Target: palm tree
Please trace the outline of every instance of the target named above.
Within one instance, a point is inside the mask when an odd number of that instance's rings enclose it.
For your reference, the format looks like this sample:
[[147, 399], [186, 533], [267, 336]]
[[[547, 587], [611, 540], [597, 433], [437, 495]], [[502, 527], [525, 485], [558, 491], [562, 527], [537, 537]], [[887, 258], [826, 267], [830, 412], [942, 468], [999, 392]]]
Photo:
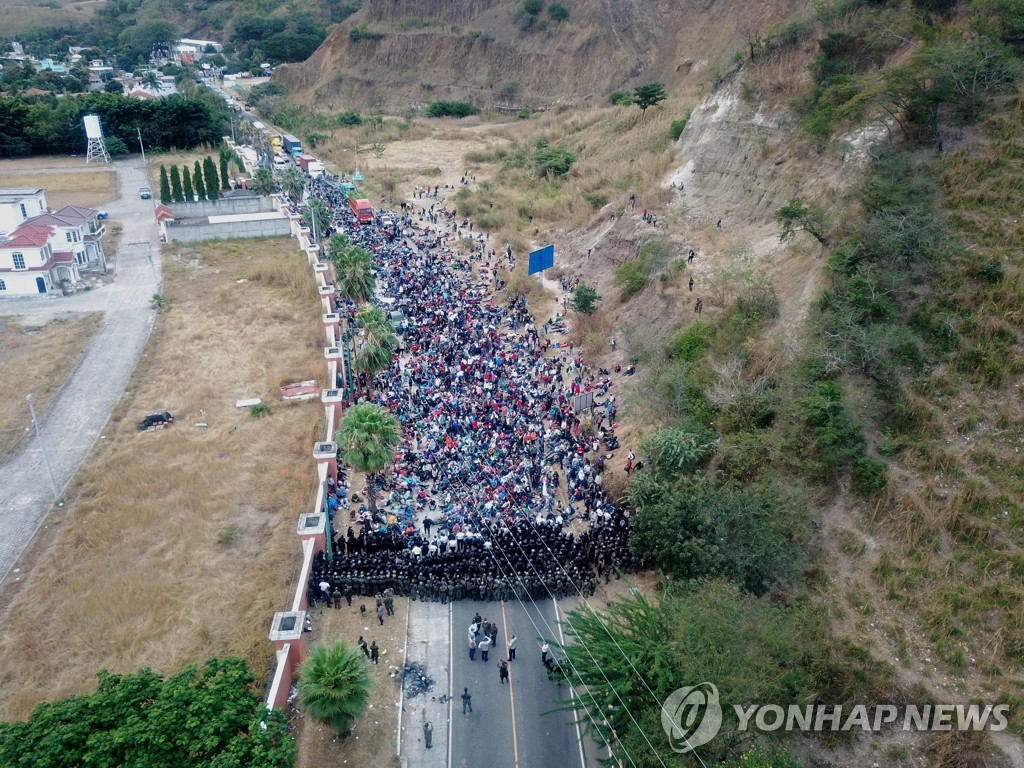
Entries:
[[366, 340], [387, 348], [391, 352], [397, 345], [397, 337], [395, 336], [393, 324], [381, 308], [374, 305], [367, 305], [360, 309], [357, 315], [357, 322], [363, 331]]
[[330, 257], [334, 264], [338, 282], [338, 288], [341, 294], [358, 304], [366, 303], [373, 296], [375, 289], [375, 278], [371, 253], [359, 247], [349, 247], [338, 253], [331, 252]]
[[351, 648], [341, 641], [337, 640], [330, 644], [318, 644], [311, 649], [307, 658], [299, 669], [298, 697], [301, 708], [312, 718], [325, 722], [340, 734], [348, 731], [353, 721], [365, 711], [371, 687], [365, 659], [361, 651]]
[[304, 192], [306, 183], [303, 174], [294, 166], [290, 166], [284, 172], [281, 177], [280, 182], [282, 190], [291, 198], [294, 203], [298, 203], [301, 199]]
[[367, 474], [366, 494], [371, 513], [376, 512], [376, 491], [373, 485], [372, 475], [386, 467], [393, 459], [394, 450], [400, 442], [400, 426], [395, 416], [381, 406], [371, 403], [360, 403], [349, 408], [340, 422], [338, 436], [343, 458], [356, 470]]
[[250, 188], [259, 195], [269, 195], [275, 189], [275, 181], [270, 171], [265, 168], [258, 168], [253, 176]]
[[357, 371], [367, 373], [371, 380], [379, 372], [387, 369], [398, 343], [392, 323], [378, 306], [368, 305], [360, 309], [357, 316], [357, 322], [363, 333], [364, 342], [354, 361], [354, 367]]

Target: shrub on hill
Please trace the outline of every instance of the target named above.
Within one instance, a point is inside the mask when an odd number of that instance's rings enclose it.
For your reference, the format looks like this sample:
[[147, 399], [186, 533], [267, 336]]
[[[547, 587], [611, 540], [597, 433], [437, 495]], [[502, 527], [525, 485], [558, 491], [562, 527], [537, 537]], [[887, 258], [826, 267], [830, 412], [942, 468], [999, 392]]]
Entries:
[[461, 118], [476, 114], [480, 111], [477, 108], [466, 102], [452, 101], [437, 101], [432, 103], [427, 107], [426, 116], [431, 118], [444, 117], [452, 117]]

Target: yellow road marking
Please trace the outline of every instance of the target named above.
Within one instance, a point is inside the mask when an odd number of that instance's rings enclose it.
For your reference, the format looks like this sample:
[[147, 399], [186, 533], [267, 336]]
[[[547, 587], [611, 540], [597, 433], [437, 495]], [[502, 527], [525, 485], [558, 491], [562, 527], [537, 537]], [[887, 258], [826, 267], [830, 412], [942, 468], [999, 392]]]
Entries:
[[[516, 723], [513, 684], [510, 665], [509, 672], [509, 690], [512, 720], [512, 730], [515, 768], [518, 768], [519, 762]], [[508, 633], [508, 624], [505, 612], [505, 603], [501, 600], [501, 609], [503, 621], [502, 633]]]

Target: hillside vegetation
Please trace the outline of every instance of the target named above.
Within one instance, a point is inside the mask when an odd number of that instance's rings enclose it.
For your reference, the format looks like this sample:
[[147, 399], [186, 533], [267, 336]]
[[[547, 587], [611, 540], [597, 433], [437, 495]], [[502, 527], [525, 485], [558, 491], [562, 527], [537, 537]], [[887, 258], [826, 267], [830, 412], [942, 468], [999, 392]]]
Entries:
[[[638, 765], [689, 764], [686, 758], [651, 754], [643, 732], [657, 721], [656, 700], [692, 677], [742, 670], [722, 692], [728, 703], [758, 700], [844, 702], [981, 700], [1011, 703], [1011, 732], [982, 739], [943, 734], [865, 742], [784, 742], [794, 764], [860, 765], [883, 756], [886, 765], [1001, 765], [1020, 758], [1022, 617], [1020, 588], [1022, 491], [1021, 328], [1019, 200], [1024, 183], [1021, 86], [1024, 3], [987, 0], [971, 3], [845, 1], [825, 3], [732, 41], [740, 55], [692, 89], [678, 78], [667, 102], [643, 116], [633, 107], [606, 106], [611, 80], [590, 110], [556, 108], [504, 127], [487, 126], [486, 148], [463, 156], [480, 183], [457, 190], [455, 205], [495, 238], [524, 249], [555, 240], [562, 270], [579, 275], [600, 295], [595, 314], [576, 317], [575, 339], [601, 362], [634, 359], [641, 377], [624, 391], [626, 432], [638, 441], [651, 469], [631, 480], [611, 478], [638, 511], [636, 549], [674, 581], [690, 582], [685, 595], [669, 591], [652, 608], [655, 626], [705, 615], [704, 597], [746, 629], [701, 645], [684, 632], [657, 637], [678, 656], [634, 657], [652, 672], [653, 693], [638, 689], [631, 668], [619, 669], [639, 721], [618, 723], [616, 736]], [[354, 104], [386, 74], [336, 79], [331, 39], [312, 61], [280, 78], [303, 99]], [[381, 119], [372, 127], [331, 124], [325, 108], [323, 152], [376, 137], [382, 145], [424, 135], [421, 121]], [[373, 176], [384, 193], [431, 178], [431, 169], [391, 164], [386, 148]], [[609, 614], [623, 647], [644, 634], [624, 607]], [[749, 745], [740, 739], [707, 754], [732, 765]], [[356, 16], [384, 47], [388, 17]], [[618, 669], [618, 646], [596, 660], [605, 676]], [[434, 132], [456, 141], [475, 129], [450, 126]], [[512, 285], [539, 300], [533, 282], [512, 275]], [[766, 673], [780, 663], [801, 674], [780, 679]], [[606, 352], [609, 335], [618, 335], [626, 354]], [[657, 213], [655, 226], [639, 220], [640, 206]], [[574, 619], [578, 637], [590, 631], [584, 616]], [[698, 294], [707, 306], [702, 316], [691, 309]], [[625, 203], [630, 192], [641, 200], [635, 212]], [[551, 173], [552, 152], [567, 162]], [[685, 180], [685, 195], [665, 186]]]

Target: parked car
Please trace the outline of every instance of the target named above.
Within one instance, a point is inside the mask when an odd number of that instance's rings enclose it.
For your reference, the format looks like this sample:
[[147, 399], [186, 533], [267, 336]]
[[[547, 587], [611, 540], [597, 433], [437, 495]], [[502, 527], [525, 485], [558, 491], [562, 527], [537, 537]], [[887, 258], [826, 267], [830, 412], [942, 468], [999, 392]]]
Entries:
[[151, 199], [152, 195], [152, 190], [148, 187], [141, 187], [139, 190], [139, 194], [141, 199]]

